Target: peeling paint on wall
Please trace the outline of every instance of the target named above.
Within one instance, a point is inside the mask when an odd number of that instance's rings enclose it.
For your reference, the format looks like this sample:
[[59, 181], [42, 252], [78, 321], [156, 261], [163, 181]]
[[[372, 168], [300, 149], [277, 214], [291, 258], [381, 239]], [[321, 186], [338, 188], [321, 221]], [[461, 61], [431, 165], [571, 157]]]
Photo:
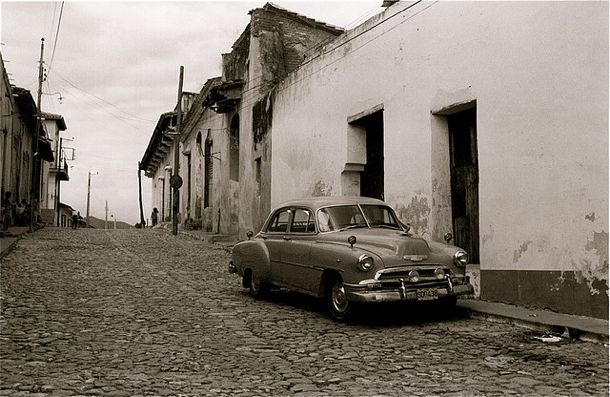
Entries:
[[316, 197], [323, 196], [330, 196], [332, 192], [332, 186], [323, 182], [324, 181], [321, 180], [317, 181], [314, 187], [312, 192], [312, 196]]
[[595, 212], [591, 212], [590, 214], [585, 215], [585, 219], [591, 221], [591, 222], [595, 222], [596, 218]]
[[523, 243], [518, 249], [513, 252], [513, 263], [517, 263], [521, 257], [527, 250], [529, 246], [534, 242], [530, 240], [528, 240]]
[[406, 206], [399, 204], [396, 207], [397, 214], [402, 221], [410, 224], [414, 233], [421, 235], [429, 233], [429, 216], [431, 210], [428, 203], [428, 198], [422, 194], [412, 197], [410, 204]]

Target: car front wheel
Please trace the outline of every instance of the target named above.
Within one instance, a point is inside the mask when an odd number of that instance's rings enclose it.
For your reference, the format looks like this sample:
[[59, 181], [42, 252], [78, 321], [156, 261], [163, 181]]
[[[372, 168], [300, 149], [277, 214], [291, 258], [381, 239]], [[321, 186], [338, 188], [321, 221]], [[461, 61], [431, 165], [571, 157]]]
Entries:
[[344, 321], [351, 316], [353, 305], [347, 298], [347, 294], [343, 282], [339, 279], [335, 279], [329, 286], [326, 296], [328, 310], [331, 317], [337, 321]]

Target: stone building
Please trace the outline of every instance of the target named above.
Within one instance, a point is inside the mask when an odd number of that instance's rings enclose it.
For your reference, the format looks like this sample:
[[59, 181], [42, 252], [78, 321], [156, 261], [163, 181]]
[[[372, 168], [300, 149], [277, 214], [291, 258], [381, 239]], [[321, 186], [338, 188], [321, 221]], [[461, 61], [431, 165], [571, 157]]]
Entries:
[[[307, 50], [340, 35], [343, 30], [267, 3], [262, 7], [250, 11], [250, 22], [232, 47], [232, 51], [222, 56], [223, 66], [221, 83], [212, 89], [204, 103], [224, 118], [225, 132], [228, 136], [224, 137], [226, 157], [221, 157], [220, 162], [224, 175], [229, 174], [228, 184], [220, 185], [219, 189], [228, 188], [227, 192], [212, 191], [230, 198], [229, 202], [220, 200], [227, 207], [231, 222], [239, 222], [229, 228], [243, 237], [248, 230], [256, 230], [261, 227], [270, 209], [271, 201], [271, 137], [269, 133], [273, 115], [273, 87], [299, 66]], [[237, 211], [236, 217], [231, 211]]]
[[[146, 176], [152, 179], [152, 207], [158, 209], [159, 213], [159, 223], [164, 222], [170, 222], [172, 219], [173, 197], [170, 185], [170, 179], [173, 174], [174, 164], [174, 150], [176, 142], [175, 136], [177, 120], [177, 107], [173, 111], [164, 113], [160, 116], [139, 166], [140, 170], [144, 171]], [[192, 105], [195, 93], [184, 92], [182, 98], [182, 112], [187, 113]]]
[[483, 299], [550, 308], [556, 311], [608, 318], [608, 2], [571, 3], [567, 2], [397, 2], [380, 14], [308, 54], [302, 65], [278, 84], [272, 95], [273, 121], [266, 136], [271, 138], [271, 205], [297, 197], [316, 195], [363, 195], [384, 198], [417, 233], [440, 242], [445, 232], [453, 232], [455, 243], [468, 250], [474, 263], [480, 265], [480, 292]]
[[[271, 139], [268, 133], [272, 115], [272, 88], [300, 64], [307, 50], [341, 34], [343, 30], [267, 3], [262, 7], [250, 11], [250, 22], [232, 46], [231, 52], [222, 55], [222, 76], [210, 79], [206, 82], [197, 96], [193, 97], [193, 105], [184, 115], [180, 145], [180, 174], [185, 182], [179, 193], [189, 199], [180, 202], [181, 221], [188, 219], [210, 232], [244, 236], [247, 231], [259, 228], [270, 210], [271, 196]], [[158, 190], [164, 185], [168, 191], [167, 175], [160, 174], [174, 162], [171, 137], [159, 138], [163, 127], [158, 124], [140, 166], [153, 181], [153, 208], [168, 200], [159, 198]]]

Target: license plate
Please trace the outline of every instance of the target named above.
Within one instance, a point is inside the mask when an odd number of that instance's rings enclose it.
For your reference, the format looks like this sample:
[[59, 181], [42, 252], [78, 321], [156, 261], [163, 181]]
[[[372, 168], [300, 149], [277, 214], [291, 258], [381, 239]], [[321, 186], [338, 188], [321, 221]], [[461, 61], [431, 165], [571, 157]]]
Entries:
[[435, 289], [422, 289], [416, 291], [416, 295], [418, 300], [423, 301], [433, 300], [437, 300], [438, 298], [437, 290]]

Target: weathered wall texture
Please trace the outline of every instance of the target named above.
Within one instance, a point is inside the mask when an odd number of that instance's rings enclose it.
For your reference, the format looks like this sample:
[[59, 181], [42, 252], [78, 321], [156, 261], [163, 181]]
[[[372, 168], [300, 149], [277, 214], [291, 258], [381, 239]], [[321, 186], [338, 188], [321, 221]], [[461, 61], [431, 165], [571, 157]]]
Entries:
[[[576, 292], [589, 298], [586, 304], [597, 307], [593, 315], [607, 318], [608, 264], [608, 3], [532, 2], [453, 2], [421, 3], [406, 11], [410, 3], [399, 3], [313, 54], [315, 59], [289, 75], [277, 88], [273, 119], [272, 205], [297, 197], [350, 192], [357, 180], [349, 179], [350, 128], [347, 119], [369, 109], [383, 107], [385, 175], [385, 200], [396, 208], [403, 221], [410, 222], [418, 233], [436, 240], [452, 229], [450, 176], [446, 114], [466, 103], [476, 104], [479, 171], [479, 236], [482, 297], [545, 306], [568, 312], [583, 312], [574, 304], [566, 304]], [[508, 289], [499, 282], [510, 272], [543, 272], [545, 277], [555, 281], [533, 295], [530, 289]]]
[[[243, 77], [246, 82], [242, 90], [242, 98], [239, 106], [240, 128], [239, 235], [243, 238], [248, 230], [259, 231], [271, 208], [271, 176], [272, 158], [271, 154], [272, 140], [270, 132], [273, 124], [274, 113], [272, 88], [303, 61], [305, 50], [326, 39], [337, 36], [340, 32], [336, 29], [268, 4], [263, 7], [252, 11], [250, 30], [248, 57], [248, 68]], [[239, 56], [224, 56], [224, 60], [232, 60]], [[241, 70], [238, 66], [232, 64], [230, 70]], [[242, 37], [238, 43], [246, 42]], [[236, 47], [233, 52], [237, 52], [240, 47]]]

